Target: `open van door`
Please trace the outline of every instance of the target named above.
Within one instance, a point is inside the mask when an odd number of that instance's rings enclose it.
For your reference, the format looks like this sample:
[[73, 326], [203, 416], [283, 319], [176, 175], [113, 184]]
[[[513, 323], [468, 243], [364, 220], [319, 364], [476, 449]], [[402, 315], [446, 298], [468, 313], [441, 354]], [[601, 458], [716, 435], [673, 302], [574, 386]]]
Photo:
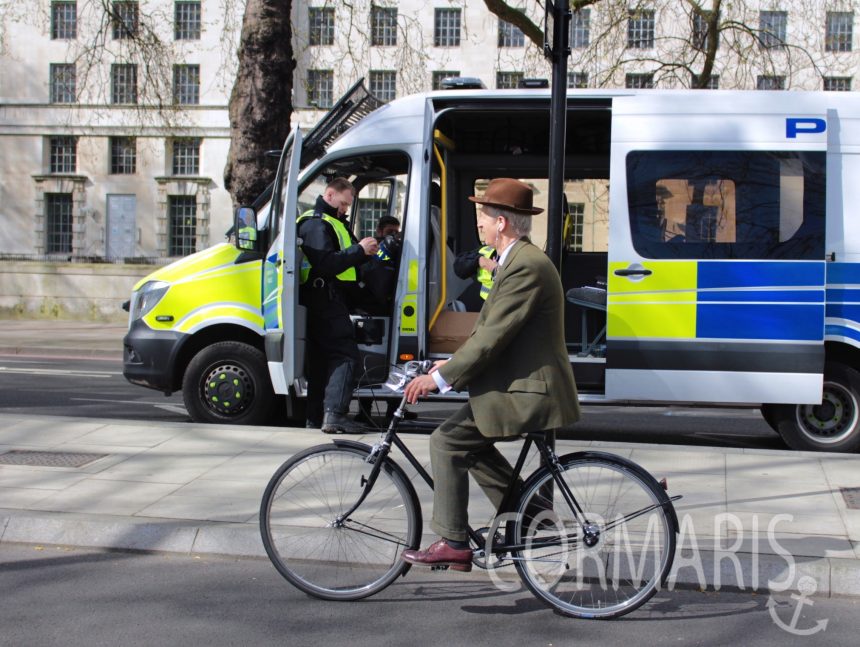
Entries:
[[719, 403], [820, 403], [824, 362], [826, 134], [787, 140], [789, 116], [774, 107], [773, 97], [718, 97], [710, 93], [704, 98], [662, 94], [620, 97], [613, 100], [610, 218], [608, 270], [606, 396], [614, 400]]
[[285, 143], [276, 177], [272, 201], [272, 224], [277, 226], [279, 231], [274, 237], [263, 264], [263, 296], [262, 305], [266, 330], [265, 345], [270, 376], [276, 393], [295, 394], [303, 391], [302, 382], [304, 371], [305, 308], [299, 305], [298, 301], [301, 254], [297, 241], [297, 198], [302, 142], [302, 131], [296, 126]]

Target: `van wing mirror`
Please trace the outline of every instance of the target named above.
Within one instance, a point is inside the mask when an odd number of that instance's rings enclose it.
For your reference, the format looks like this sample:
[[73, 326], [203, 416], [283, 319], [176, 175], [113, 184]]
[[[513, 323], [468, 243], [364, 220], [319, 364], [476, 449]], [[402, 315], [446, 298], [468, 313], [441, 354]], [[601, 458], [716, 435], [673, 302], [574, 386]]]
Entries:
[[256, 217], [256, 213], [252, 207], [239, 207], [234, 214], [234, 222], [235, 244], [238, 249], [246, 251], [255, 251], [257, 248], [258, 235]]

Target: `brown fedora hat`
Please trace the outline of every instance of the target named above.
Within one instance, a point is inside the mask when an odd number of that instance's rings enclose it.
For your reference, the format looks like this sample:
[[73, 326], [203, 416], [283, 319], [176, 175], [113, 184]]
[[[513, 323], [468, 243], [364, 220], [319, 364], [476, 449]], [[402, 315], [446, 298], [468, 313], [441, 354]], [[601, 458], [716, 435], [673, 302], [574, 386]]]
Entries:
[[497, 178], [490, 181], [481, 199], [471, 195], [468, 199], [476, 203], [509, 210], [523, 215], [533, 215], [541, 213], [543, 209], [533, 207], [533, 192], [530, 186], [518, 180], [510, 178]]

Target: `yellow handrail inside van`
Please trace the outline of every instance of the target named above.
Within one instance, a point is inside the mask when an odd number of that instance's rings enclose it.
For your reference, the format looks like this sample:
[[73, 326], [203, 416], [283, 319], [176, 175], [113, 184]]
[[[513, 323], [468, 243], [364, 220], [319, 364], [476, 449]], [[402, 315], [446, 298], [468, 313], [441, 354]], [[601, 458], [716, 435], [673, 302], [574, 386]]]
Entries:
[[454, 142], [436, 129], [434, 133], [434, 153], [440, 167], [441, 198], [440, 211], [440, 234], [439, 238], [440, 252], [440, 273], [441, 281], [439, 302], [437, 304], [428, 326], [428, 331], [432, 329], [444, 307], [447, 290], [447, 207], [446, 201], [447, 193], [447, 172], [446, 167], [437, 143], [450, 150], [454, 150]]

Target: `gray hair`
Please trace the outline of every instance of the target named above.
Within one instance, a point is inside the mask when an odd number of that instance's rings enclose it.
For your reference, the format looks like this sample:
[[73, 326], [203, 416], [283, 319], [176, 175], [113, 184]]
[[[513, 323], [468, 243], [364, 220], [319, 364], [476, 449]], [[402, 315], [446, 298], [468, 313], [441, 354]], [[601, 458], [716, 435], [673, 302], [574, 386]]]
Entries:
[[519, 237], [524, 237], [529, 235], [531, 231], [533, 219], [532, 215], [518, 213], [507, 209], [495, 207], [491, 207], [495, 213], [495, 217], [504, 217], [508, 222], [513, 234]]

